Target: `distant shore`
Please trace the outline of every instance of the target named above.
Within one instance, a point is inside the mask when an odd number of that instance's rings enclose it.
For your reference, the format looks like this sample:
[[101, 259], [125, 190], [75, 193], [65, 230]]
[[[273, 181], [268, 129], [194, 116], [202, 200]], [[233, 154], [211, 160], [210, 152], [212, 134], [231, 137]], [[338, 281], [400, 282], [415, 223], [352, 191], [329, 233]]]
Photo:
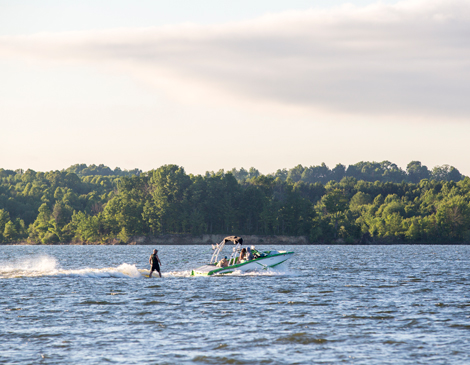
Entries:
[[[218, 234], [205, 234], [201, 235], [181, 234], [164, 234], [152, 236], [131, 236], [126, 243], [116, 239], [105, 242], [96, 242], [92, 243], [77, 241], [66, 243], [58, 243], [54, 245], [209, 245], [221, 242], [228, 235]], [[272, 245], [276, 244], [301, 245], [306, 245], [311, 244], [306, 236], [294, 236], [272, 235], [242, 235], [245, 245]], [[37, 243], [24, 241], [24, 242], [3, 243], [3, 245], [41, 245], [41, 243]]]
[[[181, 234], [163, 234], [152, 236], [130, 236], [127, 242], [116, 239], [104, 242], [90, 242], [74, 241], [66, 243], [56, 243], [52, 245], [209, 245], [221, 242], [227, 235], [219, 234], [205, 234], [201, 235]], [[372, 240], [356, 242], [347, 242], [341, 239], [331, 242], [310, 242], [307, 236], [266, 235], [241, 235], [244, 240], [244, 245], [326, 245], [418, 245], [422, 244], [429, 245], [469, 245], [470, 242], [414, 242], [414, 243], [394, 241], [382, 241]], [[0, 245], [43, 245], [39, 242], [35, 242], [21, 241], [22, 242], [1, 243]]]

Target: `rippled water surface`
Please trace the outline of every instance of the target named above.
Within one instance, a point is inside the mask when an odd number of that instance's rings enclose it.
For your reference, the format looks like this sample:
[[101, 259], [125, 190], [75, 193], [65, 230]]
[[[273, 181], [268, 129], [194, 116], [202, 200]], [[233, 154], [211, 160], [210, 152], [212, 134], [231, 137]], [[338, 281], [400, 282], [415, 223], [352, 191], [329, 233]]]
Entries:
[[277, 271], [254, 274], [236, 273], [219, 277], [189, 277], [189, 270], [203, 264], [210, 258], [211, 248], [203, 246], [158, 246], [164, 278], [149, 279], [142, 277], [139, 270], [147, 268], [152, 246], [0, 246], [0, 363], [17, 364], [113, 364], [335, 364], [340, 363], [363, 364], [470, 364], [470, 307], [469, 262], [470, 246], [405, 246], [278, 246], [274, 248], [295, 251], [296, 255]]

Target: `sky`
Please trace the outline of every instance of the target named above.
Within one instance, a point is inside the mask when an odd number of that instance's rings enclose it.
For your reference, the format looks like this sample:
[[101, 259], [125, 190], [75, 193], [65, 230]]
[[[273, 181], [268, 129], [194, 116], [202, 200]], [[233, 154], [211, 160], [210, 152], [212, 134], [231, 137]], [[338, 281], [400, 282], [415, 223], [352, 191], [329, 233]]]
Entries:
[[297, 166], [351, 164], [361, 161], [391, 161], [403, 168], [411, 161], [418, 160], [430, 168], [448, 163], [469, 176], [470, 97], [470, 0], [342, 1], [273, 0], [269, 1], [175, 0], [146, 1], [108, 0], [81, 1], [57, 0], [0, 0], [0, 169], [60, 170], [77, 163], [104, 164], [113, 168], [150, 170], [165, 164], [176, 164], [195, 174], [222, 169], [257, 167], [263, 174]]

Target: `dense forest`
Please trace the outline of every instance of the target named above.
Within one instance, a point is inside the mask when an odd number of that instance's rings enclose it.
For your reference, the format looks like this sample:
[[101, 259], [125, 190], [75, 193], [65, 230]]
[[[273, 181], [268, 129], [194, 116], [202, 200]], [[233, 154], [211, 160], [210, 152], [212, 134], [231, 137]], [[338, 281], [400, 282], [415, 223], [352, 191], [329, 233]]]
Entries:
[[461, 175], [457, 169], [448, 165], [438, 166], [431, 170], [417, 161], [410, 162], [405, 171], [388, 161], [380, 162], [361, 162], [347, 167], [339, 164], [331, 170], [325, 165], [306, 167], [299, 165], [289, 170], [278, 170], [275, 174], [263, 175], [255, 168], [226, 171], [208, 172], [204, 175], [187, 174], [181, 166], [165, 165], [151, 171], [111, 169], [105, 166], [78, 164], [61, 171], [42, 172], [0, 169], [0, 243], [23, 242], [48, 244], [73, 242], [86, 243], [128, 242], [132, 236], [187, 233], [192, 234], [212, 233], [308, 236], [311, 243], [437, 243], [470, 242], [470, 179]]

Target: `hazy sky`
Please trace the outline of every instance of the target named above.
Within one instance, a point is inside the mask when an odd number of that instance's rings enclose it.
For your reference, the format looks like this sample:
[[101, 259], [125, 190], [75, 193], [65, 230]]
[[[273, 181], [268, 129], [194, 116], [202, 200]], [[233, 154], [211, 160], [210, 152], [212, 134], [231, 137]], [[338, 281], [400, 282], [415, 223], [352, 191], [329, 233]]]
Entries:
[[308, 166], [324, 162], [331, 167], [363, 161], [392, 161], [404, 168], [409, 161], [418, 160], [430, 168], [436, 165], [451, 164], [469, 176], [470, 98], [470, 0], [372, 1], [270, 1], [175, 0], [169, 1], [12, 1], [0, 0], [0, 168], [30, 168], [40, 171], [62, 169], [76, 163], [98, 164], [148, 170], [171, 162], [182, 166], [190, 173], [254, 166], [264, 173], [301, 164]]

